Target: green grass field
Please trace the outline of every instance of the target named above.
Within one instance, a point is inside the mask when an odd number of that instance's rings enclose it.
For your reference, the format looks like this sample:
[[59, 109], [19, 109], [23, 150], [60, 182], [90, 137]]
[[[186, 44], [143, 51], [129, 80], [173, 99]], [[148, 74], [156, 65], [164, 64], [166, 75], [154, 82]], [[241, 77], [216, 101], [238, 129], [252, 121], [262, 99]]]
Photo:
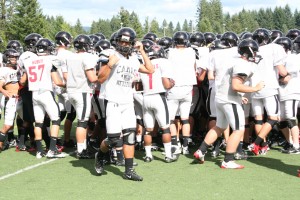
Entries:
[[300, 155], [289, 155], [280, 153], [278, 150], [272, 150], [265, 156], [252, 157], [246, 161], [237, 161], [245, 165], [245, 169], [239, 170], [226, 170], [219, 167], [222, 160], [223, 156], [217, 159], [212, 159], [207, 154], [205, 164], [201, 165], [194, 162], [192, 155], [188, 156], [181, 155], [178, 161], [173, 163], [165, 163], [163, 160], [164, 156], [158, 151], [153, 152], [155, 160], [150, 163], [145, 163], [142, 158], [145, 152], [137, 151], [135, 161], [139, 164], [136, 168], [137, 173], [143, 176], [144, 182], [135, 182], [122, 179], [123, 167], [109, 166], [105, 166], [105, 174], [101, 176], [97, 176], [94, 171], [94, 160], [79, 160], [74, 157], [74, 154], [62, 159], [51, 159], [43, 158], [39, 160], [35, 158], [35, 154], [31, 154], [27, 152], [15, 152], [15, 149], [10, 149], [0, 153], [0, 199], [51, 199], [59, 199], [63, 200], [72, 199], [120, 199], [124, 200], [129, 199], [177, 199], [215, 199], [219, 200], [224, 199], [250, 199], [264, 200], [273, 199], [287, 199], [291, 200], [300, 198], [300, 178], [297, 177], [297, 169], [300, 168]]

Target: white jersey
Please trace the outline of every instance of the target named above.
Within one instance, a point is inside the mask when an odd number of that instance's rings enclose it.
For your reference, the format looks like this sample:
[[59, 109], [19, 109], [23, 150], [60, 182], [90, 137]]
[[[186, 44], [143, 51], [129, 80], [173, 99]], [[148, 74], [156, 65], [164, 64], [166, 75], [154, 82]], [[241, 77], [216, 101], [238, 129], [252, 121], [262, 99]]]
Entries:
[[205, 47], [198, 47], [197, 49], [198, 53], [198, 57], [199, 57], [197, 61], [197, 72], [200, 74], [202, 70], [207, 70], [209, 62], [209, 48]]
[[20, 68], [20, 71], [21, 75], [25, 72], [24, 63], [25, 62], [30, 59], [34, 59], [39, 57], [36, 54], [29, 51], [24, 51], [26, 52], [23, 52], [20, 56], [18, 60], [18, 64]]
[[290, 74], [291, 78], [287, 84], [285, 85], [280, 85], [279, 90], [279, 97], [280, 101], [291, 100], [293, 99], [300, 100], [300, 86], [299, 88], [300, 82], [300, 67], [299, 62], [300, 58], [300, 54], [293, 54], [290, 52], [289, 52], [286, 60], [285, 65], [287, 72]]
[[[135, 77], [138, 72], [140, 65], [141, 65], [136, 55], [129, 56], [128, 60], [124, 56], [117, 52], [113, 52], [120, 60], [112, 70], [108, 78], [105, 82], [105, 87], [104, 96], [106, 100], [117, 103], [122, 104], [132, 103], [133, 101], [133, 91], [132, 84]], [[111, 54], [113, 50], [109, 50]]]
[[3, 67], [3, 55], [4, 54], [0, 53], [0, 68]]
[[0, 81], [2, 81], [4, 86], [7, 84], [12, 83], [17, 83], [18, 81], [17, 70], [13, 69], [9, 67], [4, 67], [0, 68]]
[[271, 43], [266, 45], [262, 46], [259, 47], [259, 52], [258, 54], [262, 56], [263, 59], [259, 62], [258, 66], [258, 70], [257, 73], [255, 73], [251, 79], [252, 85], [253, 86], [257, 85], [260, 81], [264, 81], [265, 83], [265, 87], [261, 90], [257, 92], [252, 93], [252, 98], [256, 98], [258, 99], [267, 97], [272, 96], [278, 94], [279, 83], [278, 82], [278, 72], [276, 66], [279, 65], [284, 65], [285, 60], [287, 55], [284, 50], [282, 46], [279, 45], [274, 43]]
[[197, 62], [194, 50], [191, 48], [184, 48], [180, 49], [174, 48], [170, 48], [169, 51], [168, 55], [168, 59], [170, 60], [174, 73], [174, 78], [173, 78], [177, 87], [180, 86], [184, 86], [195, 85], [197, 84], [196, 77], [196, 73], [195, 69], [197, 68]]
[[26, 71], [28, 79], [28, 86], [30, 91], [53, 91], [53, 87], [51, 75], [52, 72], [51, 72], [53, 68], [60, 69], [64, 64], [65, 63], [58, 59], [58, 57], [51, 55], [48, 55], [44, 56], [31, 57], [28, 59], [24, 60], [24, 68]]
[[94, 88], [94, 84], [89, 81], [86, 75], [86, 70], [88, 70], [93, 69], [95, 72], [95, 67], [97, 63], [94, 56], [92, 54], [85, 52], [82, 53], [75, 53], [71, 56], [67, 58], [66, 63], [68, 76], [67, 79], [67, 93], [92, 93]]
[[163, 85], [162, 81], [162, 77], [168, 78], [172, 78], [172, 68], [171, 64], [168, 59], [162, 58], [157, 58], [159, 59], [155, 59], [151, 60], [153, 66], [155, 70], [156, 71], [152, 74], [146, 74], [140, 73], [140, 77], [142, 81], [143, 87], [143, 94], [145, 95], [161, 93], [166, 92], [166, 90]]
[[256, 64], [247, 61], [241, 58], [228, 58], [233, 63], [225, 63], [230, 65], [223, 65], [222, 67], [218, 68], [215, 69], [215, 77], [216, 83], [215, 81], [216, 94], [215, 98], [217, 103], [226, 103], [241, 104], [242, 102], [242, 95], [232, 89], [232, 77], [238, 76], [242, 76], [248, 78], [252, 76], [256, 68]]

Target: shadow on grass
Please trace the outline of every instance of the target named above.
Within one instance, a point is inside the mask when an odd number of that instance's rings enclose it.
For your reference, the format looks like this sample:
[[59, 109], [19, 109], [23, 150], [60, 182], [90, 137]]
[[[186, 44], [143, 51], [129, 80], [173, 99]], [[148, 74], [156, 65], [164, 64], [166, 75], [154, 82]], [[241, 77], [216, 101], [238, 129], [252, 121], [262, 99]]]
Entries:
[[264, 167], [282, 172], [292, 176], [295, 176], [297, 173], [298, 168], [299, 170], [299, 166], [287, 164], [283, 162], [279, 159], [267, 157], [254, 157], [254, 158], [247, 160], [250, 162], [257, 165]]

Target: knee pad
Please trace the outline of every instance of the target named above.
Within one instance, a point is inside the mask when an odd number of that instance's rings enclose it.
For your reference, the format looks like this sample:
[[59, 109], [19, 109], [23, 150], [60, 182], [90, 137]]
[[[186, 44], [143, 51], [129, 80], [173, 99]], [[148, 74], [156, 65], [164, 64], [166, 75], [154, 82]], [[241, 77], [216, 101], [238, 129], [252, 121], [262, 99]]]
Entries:
[[61, 120], [59, 119], [57, 120], [52, 120], [52, 125], [55, 125], [60, 126]]
[[72, 123], [74, 121], [76, 117], [76, 113], [74, 112], [70, 112], [72, 113], [68, 113], [66, 119], [70, 120]]
[[263, 124], [263, 120], [258, 120], [254, 119], [255, 126], [256, 125], [262, 125]]
[[36, 121], [35, 126], [35, 127], [42, 128], [43, 127], [43, 123], [37, 123]]
[[61, 111], [60, 114], [60, 119], [62, 122], [65, 117], [66, 117], [67, 113], [66, 111]]
[[124, 144], [129, 145], [134, 145], [135, 143], [135, 138], [136, 132], [134, 128], [130, 128], [132, 129], [126, 129], [122, 131], [123, 133], [123, 140]]
[[77, 127], [80, 127], [86, 129], [88, 124], [88, 121], [79, 121], [78, 119]]
[[167, 128], [162, 130], [162, 134], [170, 134], [170, 128], [169, 127]]
[[182, 124], [182, 125], [189, 124], [189, 120], [187, 119], [185, 120], [181, 120]]
[[107, 136], [109, 137], [104, 140], [104, 141], [107, 146], [112, 147], [110, 148], [117, 147], [115, 148], [121, 147], [123, 146], [123, 142], [121, 138], [119, 137], [121, 136], [115, 137], [111, 137]]
[[0, 142], [4, 142], [6, 139], [6, 135], [4, 133], [0, 132]]
[[297, 126], [297, 119], [289, 119], [288, 121], [287, 119], [288, 126], [290, 129], [294, 127], [295, 126]]
[[100, 126], [100, 127], [105, 128], [106, 128], [106, 123], [105, 118], [100, 118], [102, 119], [98, 119], [97, 122]]
[[144, 127], [143, 119], [137, 119], [136, 121], [138, 122], [136, 123]]
[[95, 123], [91, 121], [88, 121], [88, 126], [90, 130], [94, 130], [95, 126]]
[[268, 123], [272, 126], [270, 127], [274, 127], [274, 124], [275, 126], [278, 122], [278, 120], [274, 120], [268, 119], [267, 122]]
[[288, 121], [282, 121], [280, 122], [279, 123], [279, 128], [282, 129], [283, 129], [288, 127]]

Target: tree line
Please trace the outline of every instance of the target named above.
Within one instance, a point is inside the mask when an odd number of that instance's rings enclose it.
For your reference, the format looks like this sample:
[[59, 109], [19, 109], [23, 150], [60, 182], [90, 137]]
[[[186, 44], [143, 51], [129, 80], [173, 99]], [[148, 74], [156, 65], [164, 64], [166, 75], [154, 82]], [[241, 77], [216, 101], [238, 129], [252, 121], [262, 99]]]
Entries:
[[4, 42], [1, 49], [2, 50], [8, 41], [13, 39], [20, 40], [22, 43], [26, 35], [35, 32], [40, 34], [44, 37], [53, 39], [56, 33], [62, 30], [70, 32], [74, 36], [81, 34], [93, 34], [101, 32], [108, 38], [121, 27], [131, 27], [136, 31], [138, 39], [148, 32], [152, 32], [158, 35], [158, 37], [167, 36], [172, 37], [173, 33], [180, 30], [189, 32], [193, 32], [197, 31], [204, 32], [222, 33], [226, 31], [232, 31], [239, 33], [246, 31], [252, 32], [256, 29], [262, 27], [272, 30], [280, 30], [284, 33], [293, 28], [300, 28], [300, 12], [296, 9], [293, 13], [288, 4], [284, 7], [277, 7], [274, 9], [269, 8], [256, 10], [249, 10], [243, 9], [239, 12], [235, 14], [223, 13], [222, 4], [220, 0], [199, 0], [196, 6], [195, 14], [196, 18], [196, 24], [191, 20], [185, 19], [182, 24], [164, 20], [160, 22], [155, 18], [151, 20], [147, 16], [142, 23], [135, 11], [130, 12], [121, 6], [118, 12], [109, 19], [95, 19], [87, 31], [82, 25], [79, 18], [74, 26], [67, 22], [63, 16], [52, 16], [44, 15], [41, 6], [37, 0], [2, 0], [0, 3], [0, 36]]

